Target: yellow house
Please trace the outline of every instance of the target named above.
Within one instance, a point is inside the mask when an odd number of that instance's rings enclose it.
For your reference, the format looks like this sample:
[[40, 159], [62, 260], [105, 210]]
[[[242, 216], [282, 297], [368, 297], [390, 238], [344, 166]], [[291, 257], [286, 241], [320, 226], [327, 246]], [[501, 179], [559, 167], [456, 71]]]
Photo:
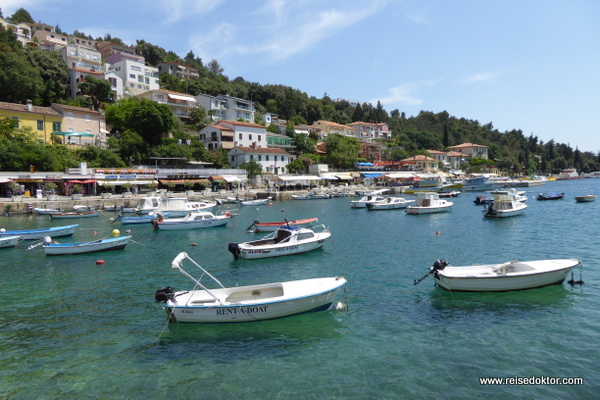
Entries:
[[0, 102], [0, 117], [6, 117], [14, 121], [15, 127], [21, 129], [26, 127], [30, 127], [33, 133], [37, 135], [40, 141], [49, 143], [52, 131], [62, 131], [62, 124], [63, 116], [58, 112], [48, 107], [43, 107], [33, 106], [31, 101], [28, 101], [26, 105], [10, 103]]

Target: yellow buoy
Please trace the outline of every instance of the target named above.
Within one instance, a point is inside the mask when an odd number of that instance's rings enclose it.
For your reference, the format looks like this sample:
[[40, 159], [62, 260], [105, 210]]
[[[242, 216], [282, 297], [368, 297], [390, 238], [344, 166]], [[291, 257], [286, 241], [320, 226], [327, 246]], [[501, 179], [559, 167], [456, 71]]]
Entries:
[[113, 237], [114, 236], [116, 236], [120, 235], [120, 231], [118, 229], [114, 229], [112, 232]]

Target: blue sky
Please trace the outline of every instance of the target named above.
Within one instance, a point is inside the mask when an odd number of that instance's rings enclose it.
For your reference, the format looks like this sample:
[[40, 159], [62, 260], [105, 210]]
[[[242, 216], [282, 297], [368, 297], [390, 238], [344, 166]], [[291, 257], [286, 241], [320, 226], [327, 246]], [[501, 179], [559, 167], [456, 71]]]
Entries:
[[319, 98], [325, 95], [375, 104], [379, 99], [388, 112], [397, 109], [409, 116], [416, 115], [422, 110], [437, 112], [445, 111], [454, 116], [491, 124], [501, 131], [520, 129], [527, 136], [533, 134], [545, 142], [551, 139], [587, 151], [600, 152], [600, 1], [593, 0], [286, 0], [134, 0], [101, 2], [81, 0], [0, 0], [0, 7], [7, 18], [21, 6], [35, 18], [70, 33], [77, 29], [94, 37], [110, 34], [129, 44], [141, 39], [184, 56], [191, 50], [206, 63], [215, 58], [231, 80], [239, 76], [251, 82], [287, 85]]

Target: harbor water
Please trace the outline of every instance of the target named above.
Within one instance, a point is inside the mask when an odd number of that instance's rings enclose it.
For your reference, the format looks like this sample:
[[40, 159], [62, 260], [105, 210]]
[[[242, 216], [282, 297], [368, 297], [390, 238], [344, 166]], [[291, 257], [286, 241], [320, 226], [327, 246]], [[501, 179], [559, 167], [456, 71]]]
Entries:
[[[487, 219], [473, 201], [478, 192], [461, 193], [450, 212], [430, 215], [408, 215], [402, 210], [374, 211], [350, 208], [350, 198], [275, 201], [269, 206], [218, 206], [239, 213], [227, 227], [186, 231], [152, 231], [151, 226], [110, 224], [116, 214], [105, 211], [101, 217], [75, 220], [51, 220], [49, 216], [11, 215], [0, 220], [5, 229], [20, 229], [80, 223], [74, 237], [57, 239], [63, 242], [109, 237], [114, 229], [134, 235], [125, 250], [74, 256], [45, 256], [41, 248], [26, 249], [32, 242], [22, 242], [18, 247], [0, 249], [2, 278], [0, 312], [0, 398], [5, 399], [318, 399], [488, 399], [525, 398], [596, 399], [600, 390], [598, 379], [600, 312], [598, 233], [600, 202], [575, 203], [574, 196], [600, 193], [600, 179], [549, 182], [544, 186], [525, 188], [528, 207], [522, 216], [504, 219]], [[178, 290], [191, 289], [194, 283], [170, 267], [172, 259], [183, 250], [227, 286], [232, 286], [330, 276], [345, 276], [348, 290], [337, 299], [347, 304], [346, 311], [325, 311], [273, 320], [236, 324], [168, 324], [161, 304], [154, 303], [155, 290], [170, 285]], [[564, 284], [523, 291], [498, 293], [451, 293], [435, 287], [432, 276], [415, 286], [412, 282], [426, 273], [435, 260], [442, 258], [456, 266], [523, 260], [575, 258], [583, 261], [583, 286]], [[300, 255], [260, 260], [234, 260], [227, 243], [247, 241], [262, 236], [244, 231], [255, 219], [266, 222], [315, 217], [332, 231], [332, 239], [320, 250]], [[534, 378], [534, 385], [482, 385], [480, 377]], [[564, 200], [540, 202], [534, 198], [539, 191], [565, 191]], [[583, 385], [548, 384], [543, 378], [583, 378]], [[579, 268], [573, 278], [579, 280]]]

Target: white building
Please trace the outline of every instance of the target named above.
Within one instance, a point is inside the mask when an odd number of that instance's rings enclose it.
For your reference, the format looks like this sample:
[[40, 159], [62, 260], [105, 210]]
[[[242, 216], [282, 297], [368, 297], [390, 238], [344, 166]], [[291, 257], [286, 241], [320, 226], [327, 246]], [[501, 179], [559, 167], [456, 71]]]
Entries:
[[225, 149], [236, 147], [244, 147], [267, 148], [267, 134], [264, 126], [252, 123], [225, 120], [203, 128], [199, 133], [199, 140], [204, 143], [205, 147], [210, 150], [214, 150], [222, 146]]
[[254, 161], [262, 166], [262, 171], [266, 173], [278, 175], [283, 175], [287, 174], [287, 166], [290, 160], [290, 155], [285, 150], [278, 148], [239, 147], [235, 147], [229, 151], [229, 163], [232, 168], [238, 168], [242, 163], [247, 162]]
[[237, 98], [225, 95], [212, 96], [201, 94], [196, 97], [198, 104], [206, 110], [213, 122], [217, 122], [223, 120], [235, 121], [236, 120], [242, 119], [247, 122], [253, 123], [255, 110], [252, 102], [247, 100]]
[[153, 67], [146, 66], [144, 58], [140, 56], [124, 53], [117, 53], [106, 57], [106, 65], [107, 71], [115, 71], [120, 74], [123, 79], [123, 88], [125, 96], [134, 96], [149, 91], [159, 89], [158, 69]]
[[182, 93], [170, 91], [163, 89], [155, 89], [136, 95], [136, 97], [151, 100], [161, 104], [165, 104], [170, 107], [174, 115], [185, 123], [189, 122], [190, 116], [190, 112], [196, 103], [194, 96]]

